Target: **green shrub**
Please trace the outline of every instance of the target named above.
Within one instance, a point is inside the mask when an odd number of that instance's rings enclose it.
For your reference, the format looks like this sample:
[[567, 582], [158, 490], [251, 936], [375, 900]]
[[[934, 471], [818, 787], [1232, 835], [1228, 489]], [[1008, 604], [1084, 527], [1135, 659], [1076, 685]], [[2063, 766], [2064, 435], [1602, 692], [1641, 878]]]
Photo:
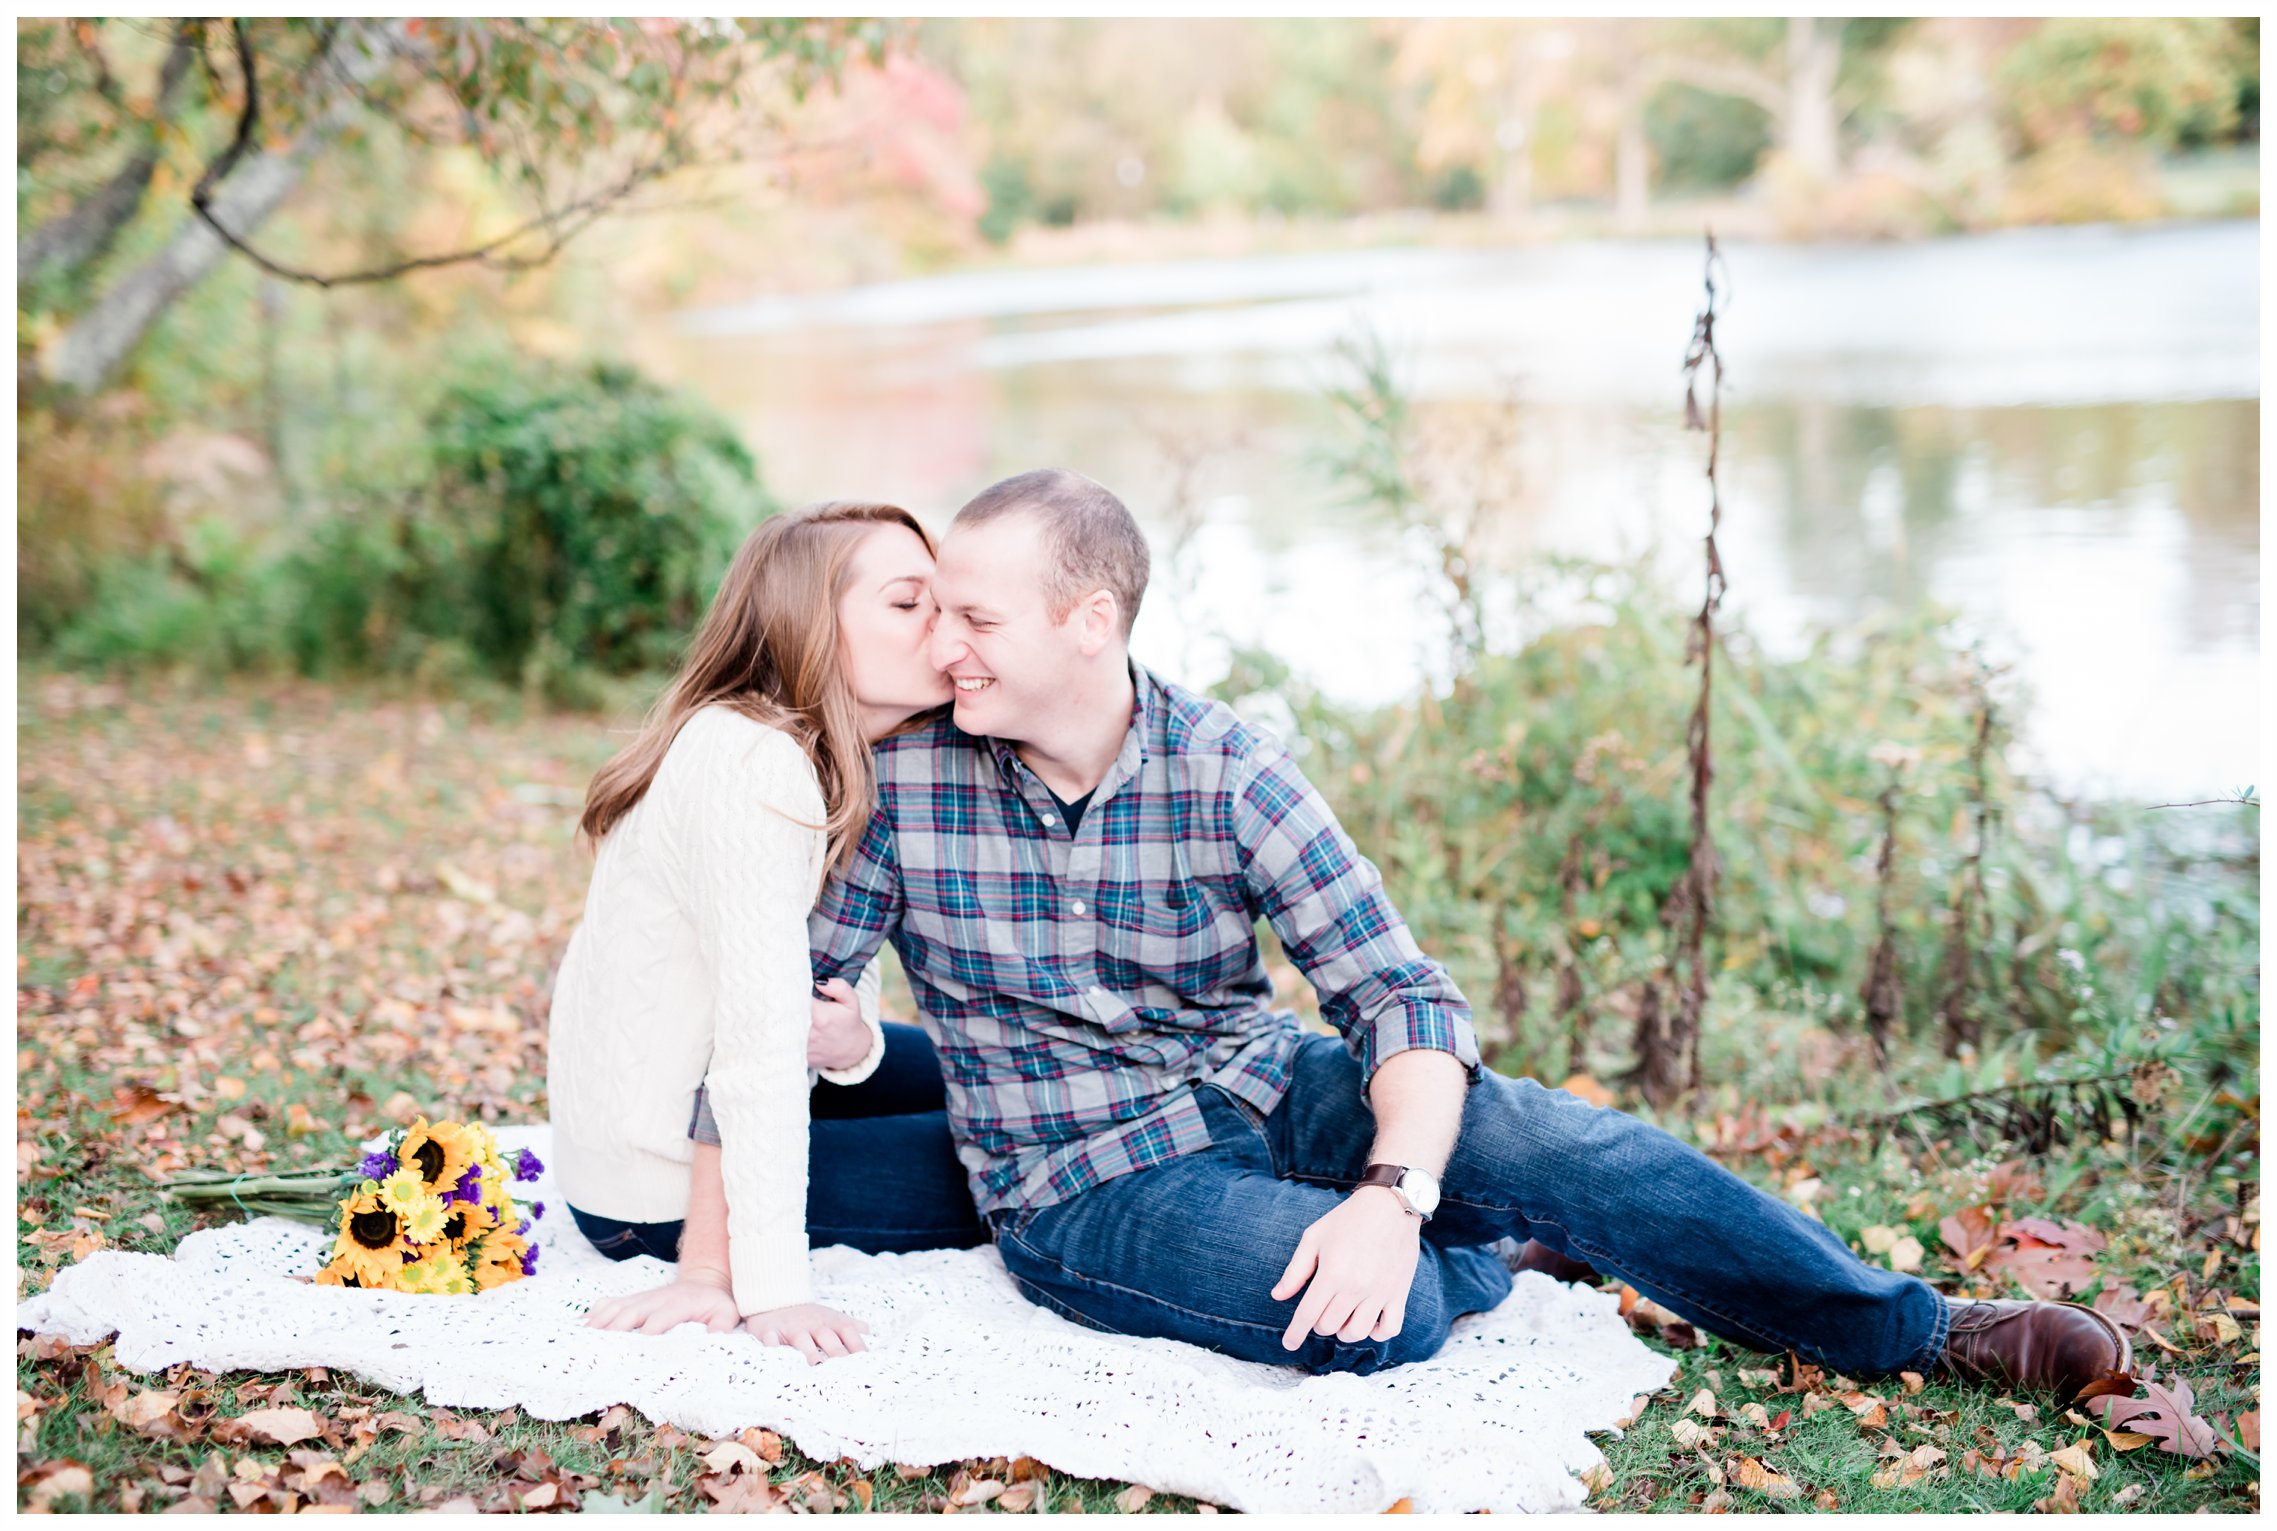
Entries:
[[426, 422], [432, 473], [419, 489], [349, 510], [321, 526], [295, 566], [304, 601], [290, 627], [303, 669], [349, 668], [454, 673], [472, 662], [492, 676], [569, 701], [587, 691], [577, 672], [618, 674], [670, 665], [695, 627], [736, 544], [773, 506], [760, 484], [752, 457], [718, 416], [621, 366], [521, 364], [473, 368], [452, 386]]

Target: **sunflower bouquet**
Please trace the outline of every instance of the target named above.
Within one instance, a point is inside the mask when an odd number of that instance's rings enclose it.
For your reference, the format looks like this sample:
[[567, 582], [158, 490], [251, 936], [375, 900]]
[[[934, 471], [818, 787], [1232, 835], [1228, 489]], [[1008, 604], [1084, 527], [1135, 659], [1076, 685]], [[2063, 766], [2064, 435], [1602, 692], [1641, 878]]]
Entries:
[[462, 1294], [486, 1291], [534, 1273], [539, 1252], [528, 1236], [545, 1205], [534, 1201], [526, 1218], [517, 1210], [509, 1184], [537, 1179], [544, 1167], [526, 1147], [509, 1162], [481, 1123], [429, 1122], [422, 1116], [345, 1172], [325, 1170], [266, 1176], [184, 1175], [168, 1183], [176, 1199], [317, 1221], [336, 1231], [329, 1259], [313, 1278], [318, 1284], [432, 1294]]

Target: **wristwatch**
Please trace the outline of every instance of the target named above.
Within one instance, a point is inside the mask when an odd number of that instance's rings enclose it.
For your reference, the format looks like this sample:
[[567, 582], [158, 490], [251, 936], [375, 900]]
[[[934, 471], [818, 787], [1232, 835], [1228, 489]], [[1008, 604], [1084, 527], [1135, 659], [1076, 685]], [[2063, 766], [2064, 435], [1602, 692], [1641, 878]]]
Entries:
[[1371, 1163], [1358, 1180], [1357, 1186], [1381, 1186], [1392, 1190], [1409, 1212], [1426, 1222], [1433, 1216], [1440, 1199], [1440, 1187], [1436, 1178], [1424, 1170], [1385, 1163]]

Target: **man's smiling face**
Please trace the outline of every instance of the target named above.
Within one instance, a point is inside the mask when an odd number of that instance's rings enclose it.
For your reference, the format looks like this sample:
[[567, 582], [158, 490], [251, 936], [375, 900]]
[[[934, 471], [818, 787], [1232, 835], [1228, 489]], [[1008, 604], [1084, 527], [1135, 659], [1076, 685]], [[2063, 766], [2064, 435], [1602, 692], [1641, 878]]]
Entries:
[[1082, 665], [1075, 611], [1054, 622], [1044, 590], [1043, 539], [1034, 516], [1016, 511], [976, 525], [952, 529], [942, 543], [932, 589], [940, 611], [928, 653], [932, 663], [949, 675], [954, 685], [955, 723], [966, 732], [1018, 742], [1034, 742], [1066, 702]]

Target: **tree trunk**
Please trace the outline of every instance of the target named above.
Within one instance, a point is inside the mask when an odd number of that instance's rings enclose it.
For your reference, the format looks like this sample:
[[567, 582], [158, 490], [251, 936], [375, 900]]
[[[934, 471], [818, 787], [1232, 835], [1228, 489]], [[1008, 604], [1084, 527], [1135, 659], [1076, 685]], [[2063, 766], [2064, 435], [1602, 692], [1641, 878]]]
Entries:
[[1782, 119], [1786, 146], [1800, 168], [1816, 181], [1829, 182], [1839, 174], [1838, 114], [1833, 96], [1840, 59], [1841, 19], [1791, 18], [1787, 50], [1787, 107]]
[[1615, 145], [1615, 205], [1617, 226], [1627, 233], [1641, 230], [1649, 213], [1649, 151], [1644, 126], [1646, 92], [1640, 70], [1632, 63], [1626, 67], [1621, 89], [1620, 112]]
[[1530, 213], [1536, 106], [1527, 33], [1520, 31], [1513, 34], [1506, 56], [1510, 74], [1503, 121], [1497, 127], [1496, 142], [1501, 155], [1499, 171], [1490, 194], [1490, 211], [1500, 217], [1521, 221]]
[[[229, 253], [229, 246], [205, 221], [193, 216], [156, 256], [112, 285], [55, 343], [42, 368], [49, 382], [83, 394], [97, 392], [111, 380], [159, 317]], [[312, 158], [338, 136], [359, 109], [355, 91], [379, 73], [391, 56], [392, 37], [403, 23], [353, 23], [337, 49], [341, 94], [280, 153], [249, 152], [214, 195], [209, 205], [213, 217], [242, 239], [266, 220], [300, 183]]]
[[17, 281], [20, 286], [54, 272], [68, 273], [101, 257], [141, 207], [160, 157], [159, 136], [195, 54], [187, 29], [179, 31], [162, 68], [151, 121], [146, 127], [144, 140], [109, 181], [66, 213], [25, 234], [19, 241]]

